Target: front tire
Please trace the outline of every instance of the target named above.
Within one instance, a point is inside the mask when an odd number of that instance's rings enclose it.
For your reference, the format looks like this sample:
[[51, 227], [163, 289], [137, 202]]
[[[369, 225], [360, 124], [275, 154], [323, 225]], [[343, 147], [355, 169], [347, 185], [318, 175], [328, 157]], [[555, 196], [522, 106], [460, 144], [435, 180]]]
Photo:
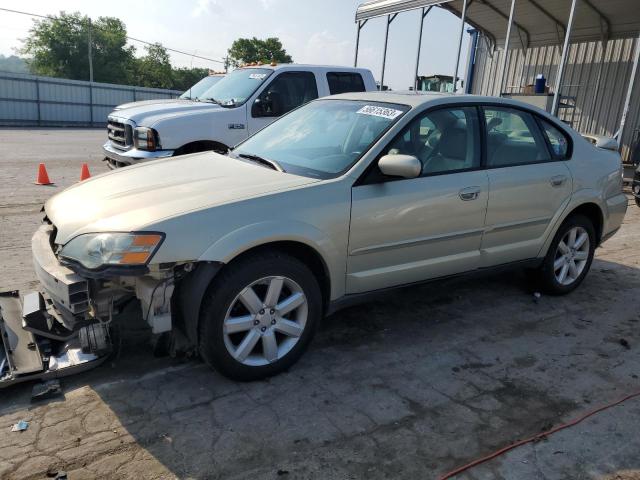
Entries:
[[569, 293], [579, 286], [589, 271], [593, 259], [596, 243], [595, 229], [592, 222], [586, 217], [582, 215], [572, 215], [560, 227], [557, 232], [542, 265], [538, 270], [538, 278], [541, 288], [545, 293], [553, 295], [561, 295]]
[[295, 363], [305, 351], [313, 336], [322, 314], [322, 299], [318, 282], [308, 267], [295, 258], [280, 252], [268, 252], [249, 256], [229, 265], [213, 280], [204, 297], [200, 317], [199, 351], [206, 363], [224, 375], [234, 380], [247, 381], [265, 378], [282, 372]]

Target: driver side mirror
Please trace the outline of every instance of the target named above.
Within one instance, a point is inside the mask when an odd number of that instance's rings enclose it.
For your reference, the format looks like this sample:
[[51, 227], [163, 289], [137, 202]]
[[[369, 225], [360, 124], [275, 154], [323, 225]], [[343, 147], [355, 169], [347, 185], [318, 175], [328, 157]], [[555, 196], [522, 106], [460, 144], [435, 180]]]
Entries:
[[262, 117], [266, 116], [266, 105], [259, 96], [258, 98], [256, 98], [252, 106], [251, 111], [252, 117]]
[[384, 155], [378, 162], [378, 166], [383, 174], [391, 176], [395, 176], [410, 179], [420, 176], [422, 169], [422, 164], [418, 158], [412, 155], [398, 154], [392, 154], [388, 155]]
[[277, 117], [283, 114], [283, 103], [281, 95], [277, 92], [267, 92], [266, 95], [256, 98], [252, 106], [251, 112], [253, 117]]

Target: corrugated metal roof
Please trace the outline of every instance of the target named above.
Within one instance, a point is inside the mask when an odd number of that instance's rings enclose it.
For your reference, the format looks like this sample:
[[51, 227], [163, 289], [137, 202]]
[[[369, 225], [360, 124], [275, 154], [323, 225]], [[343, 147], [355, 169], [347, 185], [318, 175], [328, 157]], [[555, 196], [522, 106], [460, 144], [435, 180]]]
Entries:
[[[625, 38], [636, 37], [640, 31], [640, 0], [581, 0], [577, 5], [571, 37], [572, 42], [599, 40], [603, 38]], [[525, 47], [550, 45], [562, 43], [572, 0], [516, 0], [515, 21], [511, 39], [512, 45]], [[467, 0], [467, 21], [490, 38], [497, 47], [504, 44], [511, 0]], [[356, 21], [437, 4], [459, 16], [462, 9], [463, 0], [375, 0], [360, 4], [356, 12]]]
[[356, 21], [363, 20], [380, 16], [416, 9], [427, 6], [440, 4], [449, 2], [453, 0], [372, 0], [363, 3], [358, 6], [356, 13]]

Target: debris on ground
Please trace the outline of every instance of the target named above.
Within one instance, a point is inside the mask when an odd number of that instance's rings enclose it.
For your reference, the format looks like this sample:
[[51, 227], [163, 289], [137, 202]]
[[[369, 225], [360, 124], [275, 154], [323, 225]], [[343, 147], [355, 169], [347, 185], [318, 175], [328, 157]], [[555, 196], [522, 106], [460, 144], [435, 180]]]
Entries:
[[32, 402], [41, 400], [48, 399], [61, 394], [62, 392], [60, 381], [56, 379], [47, 381], [34, 385], [32, 391], [31, 400]]
[[540, 292], [534, 292], [533, 297], [533, 301], [537, 304], [541, 297], [542, 296]]
[[27, 430], [29, 423], [26, 421], [22, 420], [12, 426], [11, 431], [14, 432], [18, 432]]
[[630, 349], [630, 346], [627, 340], [623, 338], [622, 337], [619, 341], [620, 345], [624, 347], [626, 350]]
[[289, 471], [287, 470], [280, 469], [277, 471], [277, 475], [279, 476], [288, 475], [289, 473]]

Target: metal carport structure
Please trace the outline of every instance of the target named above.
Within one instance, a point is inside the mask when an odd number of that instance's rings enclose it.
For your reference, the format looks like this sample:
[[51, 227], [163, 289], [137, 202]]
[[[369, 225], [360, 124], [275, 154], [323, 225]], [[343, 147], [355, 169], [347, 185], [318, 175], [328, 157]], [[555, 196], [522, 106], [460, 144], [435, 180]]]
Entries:
[[[579, 122], [574, 122], [575, 113], [571, 115], [571, 121], [580, 131], [607, 134], [618, 133], [624, 157], [628, 156], [632, 133], [624, 128], [630, 111], [635, 122], [640, 116], [640, 95], [633, 88], [638, 76], [638, 59], [640, 55], [640, 0], [373, 0], [360, 4], [356, 11], [355, 20], [357, 27], [355, 63], [357, 63], [360, 31], [371, 18], [386, 17], [386, 30], [382, 64], [381, 81], [383, 86], [389, 28], [398, 13], [421, 9], [421, 17], [415, 69], [417, 77], [424, 19], [433, 7], [443, 8], [461, 18], [458, 42], [458, 55], [451, 68], [455, 79], [457, 75], [465, 23], [480, 32], [479, 49], [472, 61], [474, 73], [482, 74], [482, 81], [473, 85], [473, 93], [499, 95], [518, 88], [539, 68], [546, 72], [554, 95], [552, 110], [557, 115], [563, 96], [576, 87], [573, 83], [578, 82], [582, 90], [575, 98], [584, 100], [584, 105], [579, 105]], [[600, 95], [609, 99], [602, 112], [604, 101], [598, 102]]]

